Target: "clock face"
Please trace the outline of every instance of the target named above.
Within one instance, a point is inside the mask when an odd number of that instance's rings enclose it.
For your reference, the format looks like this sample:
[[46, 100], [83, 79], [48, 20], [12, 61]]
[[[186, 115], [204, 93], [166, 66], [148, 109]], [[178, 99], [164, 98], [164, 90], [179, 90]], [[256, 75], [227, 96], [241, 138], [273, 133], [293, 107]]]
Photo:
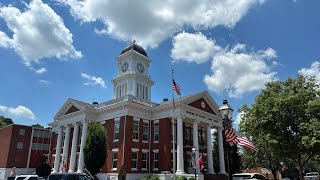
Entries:
[[141, 73], [145, 72], [144, 71], [144, 67], [143, 64], [139, 63], [138, 62], [137, 67], [138, 71]]
[[127, 70], [129, 66], [127, 62], [125, 62], [124, 64], [123, 62], [122, 69], [123, 72], [127, 71]]

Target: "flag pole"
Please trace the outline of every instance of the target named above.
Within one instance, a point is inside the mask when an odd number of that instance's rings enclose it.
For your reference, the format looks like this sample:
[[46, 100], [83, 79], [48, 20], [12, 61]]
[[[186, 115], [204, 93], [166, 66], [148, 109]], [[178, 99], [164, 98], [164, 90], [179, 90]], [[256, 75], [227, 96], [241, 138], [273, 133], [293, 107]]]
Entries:
[[[173, 179], [175, 180], [176, 162], [175, 164], [176, 161], [175, 148], [175, 124], [174, 111], [175, 107], [173, 106], [175, 106], [174, 99], [174, 92], [173, 87], [172, 88], [172, 100], [173, 98], [172, 105], [172, 136], [173, 140], [172, 147], [173, 153], [172, 151], [173, 155]], [[172, 86], [173, 86], [173, 79], [174, 81], [173, 76], [174, 78], [173, 74], [174, 72], [173, 67], [173, 63], [172, 66]]]

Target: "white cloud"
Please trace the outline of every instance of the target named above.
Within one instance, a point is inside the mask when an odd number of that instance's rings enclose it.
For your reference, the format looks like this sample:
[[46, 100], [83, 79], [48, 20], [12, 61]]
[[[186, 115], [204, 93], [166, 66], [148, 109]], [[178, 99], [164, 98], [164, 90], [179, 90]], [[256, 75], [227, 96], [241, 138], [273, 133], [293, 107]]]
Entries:
[[316, 61], [312, 63], [310, 68], [304, 68], [298, 71], [301, 74], [305, 76], [311, 77], [315, 77], [319, 84], [320, 84], [320, 62], [318, 61]]
[[182, 1], [162, 0], [144, 1], [146, 0], [126, 1], [98, 0], [57, 0], [57, 1], [70, 7], [71, 14], [82, 22], [93, 22], [98, 21], [103, 23], [105, 27], [102, 29], [95, 29], [97, 33], [105, 34], [117, 39], [128, 41], [137, 39], [138, 43], [146, 47], [157, 47], [159, 43], [166, 39], [170, 36], [186, 27], [190, 27], [196, 30], [211, 28], [220, 25], [232, 28], [248, 11], [253, 6], [264, 3], [264, 0], [196, 0]]
[[[204, 76], [204, 80], [209, 90], [217, 92], [217, 93], [226, 92], [228, 96], [237, 98], [240, 97], [246, 93], [257, 91], [264, 87], [265, 83], [276, 79], [276, 72], [271, 72], [271, 68], [268, 66], [267, 61], [277, 57], [276, 51], [271, 48], [264, 50], [260, 50], [256, 52], [246, 52], [246, 46], [243, 44], [237, 44], [231, 49], [219, 47], [213, 40], [209, 40], [203, 35], [199, 33], [197, 34], [181, 33], [174, 37], [173, 46], [173, 50], [171, 51], [171, 55], [175, 61], [183, 61], [200, 63], [205, 62], [206, 59], [212, 59], [212, 64], [211, 68], [212, 74]], [[269, 62], [274, 65], [275, 61]]]
[[17, 116], [30, 119], [35, 120], [36, 118], [36, 117], [32, 111], [26, 107], [24, 106], [19, 105], [19, 106], [15, 108], [9, 107], [4, 106], [0, 105], [0, 112], [6, 113], [6, 114], [10, 115]]
[[182, 32], [184, 33], [180, 33], [173, 38], [173, 47], [171, 51], [171, 57], [176, 61], [182, 61], [195, 62], [198, 64], [205, 62], [211, 58], [214, 55], [224, 50], [220, 47], [215, 45], [215, 41], [209, 39], [208, 40], [206, 36], [201, 33], [193, 34]]
[[98, 85], [102, 87], [102, 88], [106, 88], [105, 82], [104, 81], [101, 77], [91, 76], [85, 73], [81, 73], [81, 76], [85, 79], [89, 80], [90, 81], [83, 84], [86, 85]]
[[4, 7], [0, 7], [0, 18], [3, 18], [6, 23], [9, 30], [13, 32], [12, 38], [8, 37], [4, 32], [0, 31], [0, 47], [8, 48], [12, 48], [23, 58], [23, 63], [30, 67], [33, 63], [37, 63], [44, 58], [55, 57], [59, 59], [67, 59], [68, 57], [75, 58], [81, 58], [82, 56], [81, 52], [76, 50], [73, 46], [73, 42], [72, 35], [69, 30], [65, 26], [61, 17], [56, 14], [52, 8], [45, 4], [40, 0], [32, 0], [28, 6], [26, 3], [26, 8], [24, 12], [21, 11], [15, 7], [11, 6]]
[[46, 72], [47, 72], [46, 68], [42, 68], [36, 69], [31, 67], [30, 69], [32, 70], [37, 74], [42, 74]]
[[51, 81], [43, 80], [39, 80], [39, 83], [42, 84], [49, 85], [53, 83]]
[[241, 121], [244, 114], [243, 110], [242, 112], [238, 113], [236, 118], [235, 121], [236, 126], [239, 127]]

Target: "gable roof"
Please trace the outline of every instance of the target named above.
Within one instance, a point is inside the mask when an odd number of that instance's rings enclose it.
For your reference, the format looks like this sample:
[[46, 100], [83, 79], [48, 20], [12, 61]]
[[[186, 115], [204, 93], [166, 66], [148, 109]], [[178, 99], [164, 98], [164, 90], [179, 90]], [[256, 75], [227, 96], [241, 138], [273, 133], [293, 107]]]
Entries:
[[[54, 119], [56, 119], [61, 116], [71, 113], [79, 111], [82, 111], [88, 108], [92, 108], [91, 105], [92, 104], [87, 103], [77, 100], [70, 98], [68, 98], [68, 99], [59, 110], [56, 114], [55, 113]], [[71, 108], [73, 109], [70, 109]]]

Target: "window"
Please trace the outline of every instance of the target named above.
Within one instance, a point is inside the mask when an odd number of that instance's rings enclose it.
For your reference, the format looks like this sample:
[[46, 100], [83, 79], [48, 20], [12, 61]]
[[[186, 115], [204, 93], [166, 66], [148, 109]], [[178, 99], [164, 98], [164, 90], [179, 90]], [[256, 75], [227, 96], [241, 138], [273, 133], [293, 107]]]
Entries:
[[147, 121], [144, 121], [143, 124], [143, 141], [148, 142], [148, 135], [149, 125]]
[[132, 152], [131, 155], [131, 169], [136, 169], [137, 171], [137, 166], [138, 152], [134, 151], [136, 152]]
[[194, 162], [192, 152], [187, 152], [187, 167], [193, 167]]
[[143, 149], [142, 154], [142, 170], [147, 170], [148, 168], [148, 151], [145, 150], [145, 152]]
[[191, 127], [190, 129], [190, 124], [186, 124], [185, 131], [185, 145], [188, 146], [192, 146], [191, 140], [191, 136], [190, 138], [191, 135], [191, 131], [190, 133]]
[[23, 149], [23, 142], [17, 142], [17, 149]]
[[[175, 145], [177, 142], [177, 124], [175, 121], [174, 125], [175, 137], [174, 135], [175, 139]], [[173, 142], [173, 135], [172, 131], [173, 129], [171, 125], [171, 130], [170, 128], [171, 133], [171, 137], [169, 138], [171, 138], [171, 142]], [[172, 123], [170, 124], [172, 125]]]
[[25, 129], [19, 129], [19, 135], [24, 136], [25, 134]]
[[114, 120], [115, 121], [114, 130], [114, 141], [118, 141], [119, 139], [119, 133], [120, 123], [120, 119], [119, 118]]
[[158, 158], [159, 160], [158, 154], [160, 153], [156, 152], [153, 152], [154, 156], [154, 162], [153, 167], [154, 169], [158, 169], [159, 167]]
[[133, 123], [133, 140], [137, 140], [138, 142], [139, 138], [139, 119], [138, 118], [134, 118]]
[[[171, 150], [171, 170], [173, 170], [173, 153], [172, 152], [174, 151]], [[175, 164], [176, 170], [177, 168], [177, 151], [175, 151], [175, 160], [176, 158]]]
[[117, 169], [117, 162], [118, 154], [118, 150], [113, 150], [113, 158], [112, 169], [115, 170]]
[[159, 138], [159, 122], [154, 122], [154, 141], [157, 142], [158, 142]]

